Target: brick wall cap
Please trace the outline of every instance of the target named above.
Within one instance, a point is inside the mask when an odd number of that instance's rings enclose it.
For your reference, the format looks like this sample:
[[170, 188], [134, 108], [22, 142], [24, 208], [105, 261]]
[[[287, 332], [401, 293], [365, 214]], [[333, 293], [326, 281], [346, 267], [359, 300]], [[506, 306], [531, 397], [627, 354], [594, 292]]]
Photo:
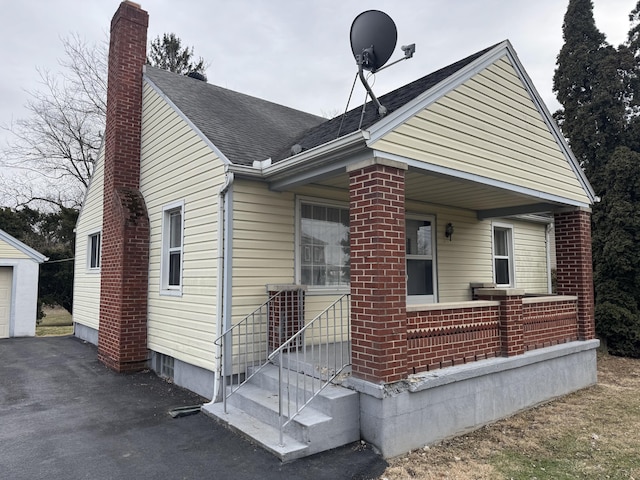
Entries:
[[408, 312], [414, 312], [427, 311], [440, 310], [483, 307], [499, 306], [501, 301], [479, 300], [473, 301], [451, 302], [441, 303], [437, 303], [417, 305], [407, 305], [406, 310]]
[[524, 296], [526, 290], [515, 288], [483, 288], [476, 290], [476, 294], [480, 296], [515, 296]]
[[529, 304], [554, 302], [571, 301], [577, 301], [579, 296], [565, 295], [540, 295], [542, 296], [527, 297], [523, 298], [523, 304]]
[[346, 166], [346, 171], [350, 172], [366, 168], [372, 166], [377, 165], [381, 165], [396, 168], [400, 170], [408, 170], [408, 164], [398, 161], [384, 158], [376, 157], [372, 157], [372, 158], [351, 164]]

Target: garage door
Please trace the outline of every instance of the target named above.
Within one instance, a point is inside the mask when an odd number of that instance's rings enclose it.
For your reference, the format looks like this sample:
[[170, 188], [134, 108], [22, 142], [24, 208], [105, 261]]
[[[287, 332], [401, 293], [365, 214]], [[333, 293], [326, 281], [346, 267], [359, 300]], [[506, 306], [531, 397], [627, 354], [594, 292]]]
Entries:
[[5, 338], [9, 337], [10, 308], [11, 304], [12, 276], [12, 267], [0, 267], [0, 338]]

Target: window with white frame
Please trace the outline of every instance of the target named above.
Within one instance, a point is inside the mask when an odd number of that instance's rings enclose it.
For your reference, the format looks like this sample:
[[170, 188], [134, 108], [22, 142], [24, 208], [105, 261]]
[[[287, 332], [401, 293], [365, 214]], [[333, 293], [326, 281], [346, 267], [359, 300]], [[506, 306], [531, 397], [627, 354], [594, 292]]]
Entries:
[[434, 262], [435, 246], [434, 242], [435, 218], [431, 216], [422, 216], [408, 215], [405, 222], [406, 228], [405, 240], [406, 245], [407, 302], [411, 304], [428, 303], [434, 303], [436, 298], [436, 274]]
[[101, 261], [101, 232], [95, 232], [88, 235], [87, 250], [87, 268], [90, 270], [99, 270]]
[[494, 282], [499, 286], [514, 286], [514, 268], [513, 245], [513, 227], [509, 225], [499, 224], [493, 224], [492, 228], [493, 232], [493, 242]]
[[316, 287], [332, 287], [336, 288], [348, 286], [350, 281], [349, 208], [340, 205], [328, 203], [318, 203], [304, 200], [299, 202], [299, 228], [298, 232], [299, 272], [300, 284]]
[[161, 277], [161, 290], [170, 294], [180, 294], [182, 285], [183, 245], [183, 224], [184, 202], [177, 202], [164, 206], [163, 209]]

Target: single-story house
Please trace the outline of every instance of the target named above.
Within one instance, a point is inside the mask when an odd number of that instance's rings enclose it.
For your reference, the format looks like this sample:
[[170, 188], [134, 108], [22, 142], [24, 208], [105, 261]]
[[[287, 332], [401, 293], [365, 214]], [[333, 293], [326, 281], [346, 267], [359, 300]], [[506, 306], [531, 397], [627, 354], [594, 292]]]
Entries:
[[0, 229], [0, 338], [27, 336], [34, 336], [36, 327], [39, 269], [39, 265], [48, 259], [46, 257], [9, 234]]
[[[145, 65], [148, 15], [139, 5], [124, 1], [111, 20], [106, 137], [77, 225], [73, 316], [76, 335], [97, 344], [99, 359], [117, 372], [149, 368], [212, 400], [202, 410], [259, 442], [286, 461], [363, 438], [388, 457], [470, 429], [596, 382], [596, 370], [590, 220], [595, 194], [509, 42], [493, 45], [378, 98], [389, 113], [381, 117], [371, 103], [330, 120]], [[551, 257], [556, 258], [556, 292], [551, 287]]]

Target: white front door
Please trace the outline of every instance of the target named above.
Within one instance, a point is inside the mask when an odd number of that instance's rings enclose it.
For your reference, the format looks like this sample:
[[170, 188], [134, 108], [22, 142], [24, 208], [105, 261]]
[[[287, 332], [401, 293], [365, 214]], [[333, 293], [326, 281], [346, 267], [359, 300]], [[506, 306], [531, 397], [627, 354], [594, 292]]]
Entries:
[[407, 281], [407, 304], [415, 304], [434, 303], [436, 299], [436, 282], [434, 258], [435, 254], [434, 234], [435, 230], [435, 218], [428, 216], [407, 216], [406, 223], [406, 259]]
[[0, 338], [9, 338], [9, 329], [11, 305], [12, 279], [13, 267], [0, 267]]

